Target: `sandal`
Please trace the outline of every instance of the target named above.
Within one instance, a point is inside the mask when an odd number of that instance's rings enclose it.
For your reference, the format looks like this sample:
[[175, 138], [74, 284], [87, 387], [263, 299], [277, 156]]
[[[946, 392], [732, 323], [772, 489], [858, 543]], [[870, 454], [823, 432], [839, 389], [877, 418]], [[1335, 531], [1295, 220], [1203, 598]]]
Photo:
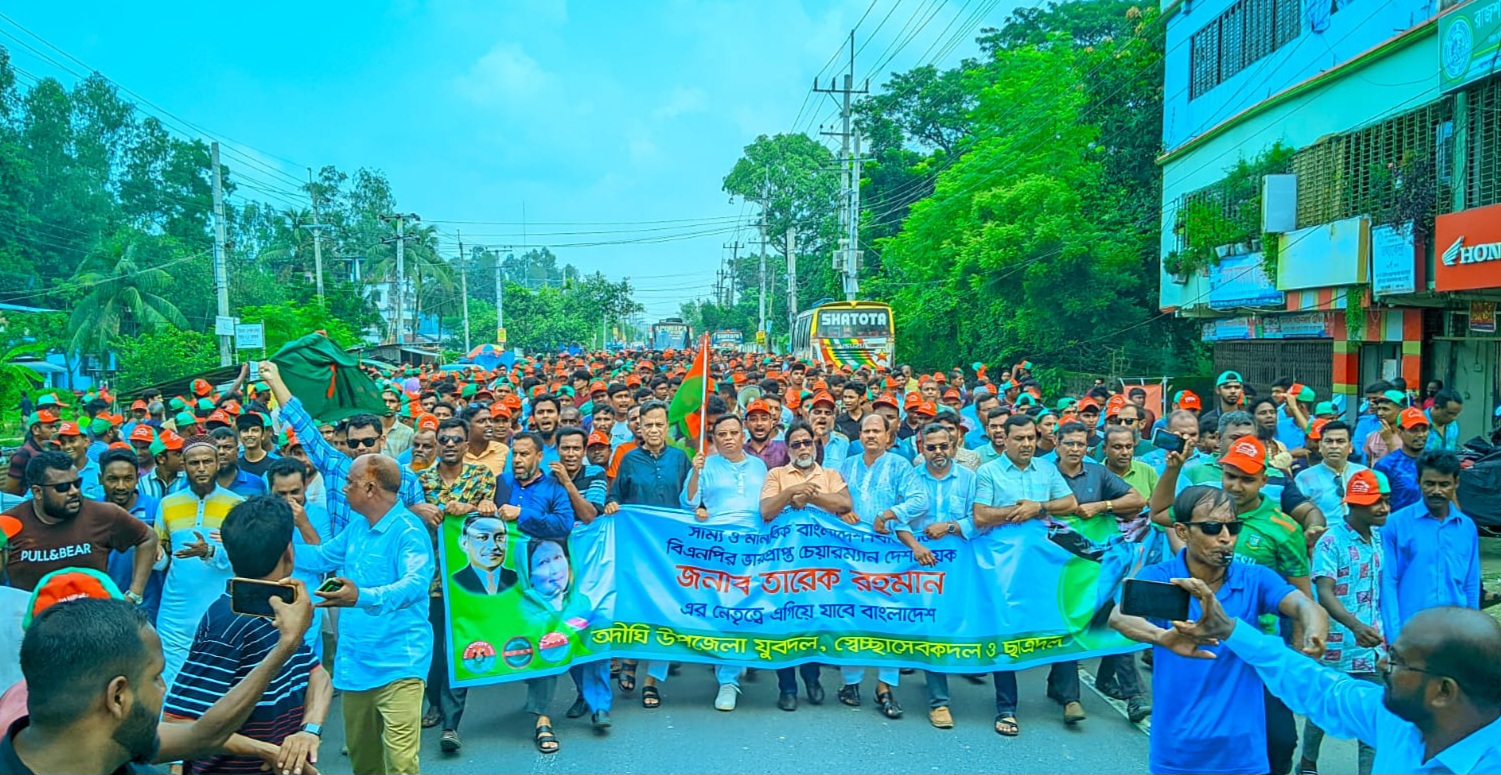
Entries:
[[656, 685], [647, 685], [642, 688], [642, 692], [641, 701], [643, 708], [652, 709], [660, 707], [661, 703], [660, 694]]
[[557, 737], [553, 733], [553, 728], [549, 725], [544, 724], [535, 726], [534, 739], [534, 743], [539, 752], [545, 754], [555, 754], [560, 748], [560, 743]]
[[633, 662], [623, 662], [620, 671], [617, 676], [617, 681], [620, 689], [623, 694], [630, 694], [636, 687], [636, 671], [637, 663]]
[[890, 691], [877, 692], [876, 698], [877, 702], [880, 706], [882, 714], [891, 720], [900, 719], [903, 715], [903, 709]]
[[996, 716], [994, 724], [995, 730], [999, 735], [1010, 737], [1015, 737], [1019, 735], [1019, 727], [1015, 716], [1011, 714], [1001, 714]]
[[441, 720], [441, 714], [437, 708], [431, 708], [422, 716], [421, 723], [421, 728], [432, 728], [437, 726]]
[[621, 660], [617, 659], [611, 659], [611, 665], [609, 674], [611, 679], [616, 679], [620, 675], [621, 669]]
[[860, 693], [858, 684], [849, 684], [840, 688], [837, 693], [837, 698], [842, 704], [853, 707], [858, 707], [861, 703]]

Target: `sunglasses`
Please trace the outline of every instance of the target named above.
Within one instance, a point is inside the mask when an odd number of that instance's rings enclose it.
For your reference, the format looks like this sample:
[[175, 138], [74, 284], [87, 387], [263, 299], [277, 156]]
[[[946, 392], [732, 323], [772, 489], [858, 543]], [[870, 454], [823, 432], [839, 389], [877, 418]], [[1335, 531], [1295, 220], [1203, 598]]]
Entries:
[[1205, 536], [1218, 536], [1224, 530], [1228, 530], [1230, 536], [1238, 536], [1244, 525], [1243, 521], [1237, 520], [1226, 522], [1213, 521], [1205, 522], [1189, 522], [1185, 524], [1191, 528], [1198, 528]]
[[379, 436], [374, 438], [356, 439], [346, 439], [346, 446], [357, 449], [362, 447], [375, 448], [379, 442]]
[[812, 440], [799, 440], [801, 441], [790, 442], [787, 446], [791, 449], [797, 449], [816, 446]]
[[65, 482], [58, 483], [47, 485], [36, 485], [45, 489], [49, 489], [58, 494], [66, 494], [75, 489], [81, 489], [81, 478]]
[[925, 444], [924, 449], [928, 452], [935, 452], [942, 451], [946, 452], [951, 449], [951, 445], [947, 443], [940, 444]]
[[457, 445], [467, 443], [467, 438], [456, 436], [443, 436], [436, 439], [437, 443], [444, 446], [451, 445]]

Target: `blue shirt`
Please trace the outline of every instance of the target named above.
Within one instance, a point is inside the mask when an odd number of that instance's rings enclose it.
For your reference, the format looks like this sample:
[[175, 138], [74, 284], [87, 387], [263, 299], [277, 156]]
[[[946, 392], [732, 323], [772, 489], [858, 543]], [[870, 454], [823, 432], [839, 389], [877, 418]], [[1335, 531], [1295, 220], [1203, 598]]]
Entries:
[[1372, 468], [1386, 475], [1391, 488], [1390, 501], [1393, 512], [1421, 502], [1422, 496], [1418, 483], [1417, 458], [1411, 456], [1403, 449], [1399, 448], [1381, 458]]
[[[123, 552], [111, 551], [106, 565], [108, 574], [121, 590], [128, 590], [133, 580], [135, 548]], [[161, 570], [153, 570], [148, 578], [141, 606], [150, 621], [155, 622], [159, 607], [164, 574]], [[138, 493], [134, 505], [127, 511], [147, 525], [154, 528], [158, 505], [158, 499]]]
[[668, 445], [655, 457], [642, 446], [637, 446], [622, 457], [615, 479], [610, 488], [608, 500], [616, 503], [654, 506], [673, 509], [680, 508], [681, 491], [691, 467], [688, 457], [682, 450]]
[[900, 531], [910, 530], [909, 523], [924, 513], [928, 507], [926, 490], [917, 479], [910, 461], [890, 451], [877, 457], [874, 463], [867, 465], [863, 455], [847, 459], [840, 471], [848, 487], [854, 512], [862, 521], [873, 524], [878, 516], [889, 509], [897, 518], [890, 527]]
[[[351, 512], [343, 490], [354, 459], [336, 449], [324, 439], [298, 398], [294, 397], [280, 408], [281, 419], [292, 428], [297, 438], [301, 440], [309, 461], [324, 477], [326, 505], [334, 534], [340, 534], [351, 521]], [[415, 474], [407, 469], [401, 469], [402, 482], [399, 494], [400, 501], [408, 507], [426, 502], [425, 496]], [[356, 521], [365, 521], [358, 515], [353, 515]]]
[[1011, 506], [1021, 500], [1028, 500], [1042, 503], [1071, 496], [1072, 492], [1063, 477], [1054, 464], [1041, 461], [1035, 456], [1025, 468], [1020, 468], [1007, 456], [1003, 454], [994, 461], [981, 465], [977, 472], [976, 503], [988, 506]]
[[1285, 413], [1285, 409], [1279, 410], [1277, 425], [1275, 431], [1275, 439], [1280, 442], [1289, 450], [1306, 447], [1307, 440], [1304, 429], [1298, 425], [1295, 419]]
[[1348, 508], [1343, 501], [1345, 486], [1355, 474], [1368, 468], [1357, 463], [1348, 462], [1342, 474], [1338, 474], [1324, 463], [1312, 466], [1298, 473], [1294, 481], [1303, 492], [1325, 516], [1327, 524], [1331, 525], [1342, 520], [1348, 513]]
[[266, 494], [268, 490], [267, 486], [263, 478], [237, 468], [235, 477], [227, 486], [221, 485], [230, 491], [245, 498]]
[[[1225, 648], [1254, 668], [1269, 691], [1283, 701], [1293, 712], [1305, 716], [1331, 736], [1357, 739], [1375, 748], [1373, 773], [1501, 773], [1501, 718], [1475, 731], [1429, 759], [1425, 758], [1425, 744], [1419, 728], [1389, 711], [1383, 703], [1384, 687], [1339, 673], [1287, 648], [1281, 639], [1258, 632], [1254, 626], [1237, 626], [1223, 642]], [[1159, 720], [1154, 713], [1154, 731]]]
[[934, 477], [925, 463], [916, 467], [916, 479], [926, 492], [927, 510], [907, 523], [913, 532], [920, 532], [930, 525], [939, 522], [956, 522], [962, 536], [969, 538], [974, 534], [973, 511], [977, 474], [952, 461], [942, 477]]
[[1358, 457], [1364, 461], [1364, 453], [1366, 442], [1369, 436], [1380, 429], [1381, 425], [1379, 417], [1373, 412], [1364, 412], [1358, 418], [1352, 431], [1352, 458]]
[[848, 437], [838, 431], [831, 431], [829, 439], [823, 446], [822, 451], [823, 456], [820, 465], [833, 470], [839, 470], [843, 464], [852, 454], [851, 449], [852, 443]]
[[372, 525], [364, 516], [350, 522], [333, 540], [318, 546], [294, 545], [295, 567], [310, 572], [333, 572], [350, 580], [359, 588], [356, 604], [339, 614], [339, 653], [335, 663], [333, 685], [343, 691], [367, 691], [407, 678], [426, 679], [432, 658], [434, 639], [429, 617], [429, 590], [436, 570], [432, 541], [423, 522], [399, 503]]
[[[1224, 646], [1200, 647], [1217, 655], [1214, 660], [1182, 657], [1161, 646], [1153, 646], [1152, 695], [1173, 700], [1155, 707], [1149, 745], [1150, 770], [1154, 773], [1233, 773], [1249, 775], [1268, 772], [1263, 684], [1253, 668]], [[1296, 589], [1268, 568], [1238, 561], [1227, 566], [1225, 581], [1215, 595], [1228, 616], [1249, 624], [1236, 630], [1254, 631], [1262, 614], [1276, 614], [1281, 601]], [[1160, 582], [1190, 577], [1183, 550], [1171, 559], [1142, 569], [1137, 579]], [[1194, 621], [1203, 613], [1199, 602], [1190, 598], [1189, 619]], [[1157, 620], [1156, 626], [1167, 628], [1171, 624]]]
[[[1167, 451], [1159, 448], [1154, 447], [1151, 451], [1142, 455], [1138, 459], [1150, 466], [1161, 476], [1166, 471], [1167, 457]], [[1210, 459], [1195, 447], [1189, 453], [1185, 460], [1185, 469], [1191, 464]]]
[[1457, 419], [1450, 422], [1441, 432], [1432, 419], [1432, 410], [1425, 410], [1425, 415], [1428, 419], [1430, 429], [1424, 450], [1439, 450], [1456, 451], [1460, 449], [1459, 427]]
[[760, 494], [767, 477], [768, 468], [760, 458], [747, 452], [741, 462], [733, 463], [721, 455], [713, 455], [706, 458], [703, 469], [699, 475], [696, 497], [690, 498], [686, 481], [682, 493], [681, 506], [692, 510], [701, 504], [708, 510], [710, 521], [720, 524], [746, 524], [758, 527], [761, 522], [759, 514]]
[[567, 490], [550, 472], [537, 475], [531, 482], [525, 483], [518, 482], [513, 473], [508, 471], [497, 479], [495, 502], [499, 505], [517, 506], [520, 512], [516, 522], [516, 527], [529, 536], [545, 539], [566, 540], [574, 525], [575, 515]]
[[966, 448], [974, 450], [978, 450], [982, 447], [990, 445], [990, 440], [984, 428], [981, 426], [967, 432], [964, 437], [964, 443]]
[[1422, 610], [1443, 606], [1480, 607], [1480, 571], [1478, 533], [1474, 522], [1453, 504], [1449, 505], [1448, 516], [1441, 521], [1430, 514], [1426, 504], [1420, 503], [1391, 513], [1386, 524], [1379, 530], [1382, 544], [1383, 565], [1381, 602], [1384, 634], [1389, 643], [1397, 641], [1402, 625]]

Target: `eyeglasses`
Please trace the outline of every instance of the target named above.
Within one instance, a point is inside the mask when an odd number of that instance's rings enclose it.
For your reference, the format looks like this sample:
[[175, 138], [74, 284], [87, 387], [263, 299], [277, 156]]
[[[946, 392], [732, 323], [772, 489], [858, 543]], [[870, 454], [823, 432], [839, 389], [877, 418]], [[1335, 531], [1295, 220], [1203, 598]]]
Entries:
[[1412, 672], [1416, 672], [1435, 677], [1452, 677], [1422, 668], [1413, 667], [1405, 662], [1394, 653], [1389, 650], [1385, 659], [1379, 661], [1377, 667], [1379, 672], [1388, 677], [1398, 668]]
[[1115, 421], [1119, 424], [1124, 425], [1134, 425], [1138, 423], [1138, 418], [1133, 417], [1129, 418], [1122, 418], [1117, 416]]
[[81, 489], [81, 477], [70, 481], [46, 485], [37, 485], [45, 489], [50, 489], [58, 494], [66, 494], [74, 489]]
[[457, 445], [466, 443], [468, 439], [458, 436], [443, 436], [436, 439], [439, 445]]
[[346, 441], [346, 446], [357, 449], [362, 447], [375, 448], [379, 442], [379, 437], [374, 437], [370, 438], [358, 439], [348, 438]]
[[811, 440], [799, 440], [801, 441], [789, 442], [787, 445], [789, 449], [797, 449], [811, 447], [815, 446], [815, 442]]
[[939, 444], [925, 444], [924, 449], [928, 452], [937, 452], [941, 451], [946, 452], [951, 449], [951, 445], [948, 443], [943, 443]]
[[1206, 536], [1218, 536], [1224, 530], [1228, 530], [1230, 536], [1238, 536], [1244, 525], [1243, 521], [1238, 520], [1226, 522], [1214, 521], [1184, 523], [1191, 528], [1197, 528]]

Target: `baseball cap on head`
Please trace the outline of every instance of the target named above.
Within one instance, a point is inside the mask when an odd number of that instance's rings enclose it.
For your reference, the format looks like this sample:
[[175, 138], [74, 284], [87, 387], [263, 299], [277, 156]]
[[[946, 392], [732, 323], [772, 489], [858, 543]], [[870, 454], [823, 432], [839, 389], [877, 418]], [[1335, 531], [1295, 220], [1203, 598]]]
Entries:
[[35, 587], [22, 619], [23, 630], [29, 627], [35, 617], [53, 605], [77, 599], [123, 599], [121, 592], [113, 580], [106, 574], [88, 568], [68, 567], [51, 572], [42, 578]]
[[611, 440], [609, 436], [602, 431], [597, 430], [590, 433], [587, 439], [586, 446], [590, 447], [595, 446], [611, 446]]
[[937, 413], [936, 405], [930, 401], [923, 401], [911, 410], [918, 416], [936, 417]]
[[77, 423], [69, 421], [64, 421], [60, 424], [57, 436], [83, 436], [82, 430]]
[[1408, 407], [1401, 412], [1398, 423], [1399, 427], [1406, 429], [1410, 429], [1421, 426], [1426, 427], [1430, 426], [1429, 419], [1423, 411], [1413, 407]]
[[1222, 386], [1229, 382], [1244, 383], [1241, 374], [1237, 371], [1231, 370], [1227, 370], [1220, 373], [1216, 380], [1216, 387]]
[[811, 406], [817, 406], [821, 404], [827, 405], [836, 409], [838, 408], [838, 403], [829, 392], [821, 390], [814, 395], [811, 400]]
[[129, 441], [150, 443], [156, 440], [156, 434], [154, 430], [151, 426], [143, 424], [138, 424], [131, 432], [129, 436]]
[[1338, 414], [1337, 406], [1331, 401], [1318, 402], [1313, 411], [1315, 416], [1334, 415]]
[[59, 418], [56, 412], [51, 410], [39, 410], [34, 412], [28, 417], [27, 426], [29, 427], [40, 424], [48, 424], [58, 422]]
[[1384, 475], [1371, 469], [1362, 469], [1351, 476], [1346, 482], [1343, 503], [1366, 506], [1374, 504], [1379, 501], [1381, 495], [1390, 493], [1390, 487], [1389, 483]]
[[169, 429], [164, 429], [160, 431], [156, 440], [152, 442], [150, 450], [153, 455], [158, 455], [168, 451], [179, 451], [183, 449], [184, 439], [179, 434]]
[[1407, 398], [1405, 394], [1397, 390], [1389, 390], [1382, 393], [1382, 398], [1400, 407], [1405, 405]]
[[754, 400], [746, 407], [745, 414], [747, 417], [754, 413], [763, 413], [771, 416], [771, 411], [767, 402], [759, 398]]
[[1322, 440], [1322, 429], [1332, 421], [1325, 419], [1316, 419], [1310, 425], [1306, 435], [1307, 440], [1314, 441]]
[[1191, 410], [1198, 410], [1202, 409], [1202, 402], [1199, 396], [1191, 390], [1182, 390], [1177, 393], [1174, 398], [1174, 402], [1180, 409]]
[[1262, 442], [1253, 436], [1245, 436], [1235, 442], [1224, 456], [1220, 458], [1220, 463], [1225, 466], [1232, 466], [1248, 474], [1255, 475], [1261, 473], [1266, 468], [1266, 449]]

